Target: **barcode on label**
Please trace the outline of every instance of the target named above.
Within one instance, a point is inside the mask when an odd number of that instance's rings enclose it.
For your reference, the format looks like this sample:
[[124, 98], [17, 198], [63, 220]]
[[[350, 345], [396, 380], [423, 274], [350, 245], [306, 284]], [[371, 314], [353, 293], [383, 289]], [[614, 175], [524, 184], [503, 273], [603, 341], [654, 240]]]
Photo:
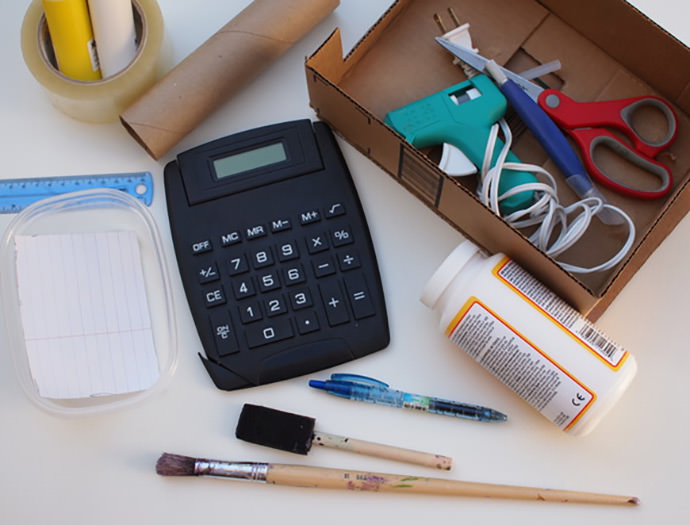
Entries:
[[595, 347], [599, 351], [608, 358], [611, 360], [618, 349], [618, 346], [600, 333], [592, 326], [584, 326], [579, 332], [583, 339]]

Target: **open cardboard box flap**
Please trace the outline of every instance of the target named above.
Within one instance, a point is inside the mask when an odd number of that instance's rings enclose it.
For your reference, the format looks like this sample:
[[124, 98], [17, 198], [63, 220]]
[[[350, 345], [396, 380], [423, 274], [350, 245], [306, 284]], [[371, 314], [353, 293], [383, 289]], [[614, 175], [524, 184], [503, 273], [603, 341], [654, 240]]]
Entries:
[[[305, 62], [310, 100], [319, 117], [329, 122], [345, 138], [457, 229], [492, 253], [504, 251], [589, 318], [596, 319], [690, 208], [690, 51], [623, 0], [493, 0], [431, 0], [423, 2], [397, 0], [344, 59], [338, 30]], [[454, 180], [438, 170], [431, 151], [422, 152], [410, 146], [382, 122], [387, 112], [467, 79], [460, 68], [452, 64], [450, 55], [433, 40], [441, 32], [432, 15], [439, 14], [449, 29], [454, 26], [447, 11], [451, 6], [461, 23], [468, 22], [474, 46], [484, 55], [515, 71], [559, 58], [563, 68], [545, 80], [577, 101], [603, 100], [649, 94], [659, 95], [674, 104], [679, 122], [677, 139], [670, 149], [658, 158], [670, 167], [675, 178], [672, 192], [661, 200], [645, 201], [626, 197], [599, 187], [609, 202], [623, 208], [635, 222], [637, 233], [635, 244], [625, 261], [610, 271], [572, 276], [529, 242], [526, 237], [484, 207], [475, 196], [476, 181], [472, 176]], [[619, 250], [628, 235], [624, 227], [608, 227], [595, 220], [579, 243], [560, 258], [584, 266], [595, 266]], [[542, 165], [557, 178], [561, 203], [568, 204], [578, 199], [563, 182], [563, 176], [529, 132], [520, 133], [512, 149], [524, 162]], [[635, 176], [634, 170], [619, 163], [612, 154], [597, 160], [609, 170], [623, 169], [627, 175]], [[653, 118], [648, 132], [655, 132]]]

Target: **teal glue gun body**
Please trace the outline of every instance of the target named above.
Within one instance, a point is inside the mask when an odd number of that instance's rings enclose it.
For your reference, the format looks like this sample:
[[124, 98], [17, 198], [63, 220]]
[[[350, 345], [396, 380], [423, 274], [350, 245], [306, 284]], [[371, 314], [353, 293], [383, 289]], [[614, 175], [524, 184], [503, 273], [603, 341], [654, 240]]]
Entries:
[[[385, 118], [384, 122], [404, 137], [409, 143], [418, 148], [449, 144], [460, 150], [475, 167], [482, 166], [490, 133], [491, 126], [504, 116], [507, 105], [505, 97], [491, 80], [484, 75], [479, 75], [462, 83], [450, 87], [388, 113]], [[503, 169], [499, 185], [499, 195], [516, 186], [527, 183], [538, 182], [533, 173]], [[518, 193], [501, 201], [500, 209], [503, 214], [508, 214], [525, 208], [532, 204], [534, 192], [530, 190]], [[504, 144], [499, 140], [496, 144], [491, 162], [493, 166]], [[506, 158], [507, 162], [521, 162], [511, 151]]]

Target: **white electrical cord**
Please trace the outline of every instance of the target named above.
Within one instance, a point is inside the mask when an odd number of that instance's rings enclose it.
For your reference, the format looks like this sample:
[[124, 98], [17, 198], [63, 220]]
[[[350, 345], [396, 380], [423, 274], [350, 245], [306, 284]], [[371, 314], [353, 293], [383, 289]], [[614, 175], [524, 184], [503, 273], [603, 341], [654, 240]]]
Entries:
[[[525, 191], [534, 191], [536, 195], [535, 202], [527, 208], [502, 217], [506, 222], [519, 229], [539, 225], [528, 240], [554, 259], [577, 242], [589, 227], [592, 217], [603, 209], [608, 209], [620, 215], [628, 225], [629, 235], [622, 248], [608, 260], [594, 267], [586, 268], [558, 261], [559, 266], [572, 273], [592, 273], [609, 269], [621, 262], [633, 245], [635, 234], [635, 227], [629, 216], [622, 210], [595, 197], [584, 199], [565, 207], [560, 204], [557, 194], [557, 185], [552, 175], [539, 166], [521, 163], [505, 162], [512, 143], [512, 133], [504, 118], [492, 126], [480, 174], [480, 184], [477, 192], [481, 201], [500, 217], [499, 202], [513, 195]], [[542, 175], [548, 182], [529, 183], [515, 186], [500, 196], [498, 191], [500, 176], [503, 169], [526, 171]], [[504, 137], [504, 144], [493, 167], [490, 165], [498, 137], [499, 125]], [[568, 218], [579, 210], [578, 214], [568, 224]], [[551, 241], [556, 228], [560, 228], [557, 237]]]

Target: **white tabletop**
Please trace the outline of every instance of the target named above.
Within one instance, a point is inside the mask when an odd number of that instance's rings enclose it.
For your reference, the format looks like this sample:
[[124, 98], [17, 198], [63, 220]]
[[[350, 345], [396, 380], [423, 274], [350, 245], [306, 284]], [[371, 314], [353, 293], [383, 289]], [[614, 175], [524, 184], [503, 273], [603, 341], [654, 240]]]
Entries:
[[[384, 379], [400, 389], [488, 405], [510, 414], [508, 423], [485, 424], [341, 400], [308, 388], [307, 376], [236, 392], [222, 392], [214, 388], [197, 355], [201, 348], [177, 273], [168, 225], [162, 177], [165, 163], [187, 148], [230, 133], [270, 123], [315, 116], [308, 103], [303, 62], [338, 25], [348, 50], [387, 7], [386, 0], [342, 0], [339, 8], [260, 77], [197, 128], [160, 161], [153, 161], [118, 124], [91, 125], [72, 120], [54, 109], [22, 61], [18, 32], [29, 0], [5, 2], [0, 27], [2, 78], [0, 82], [2, 178], [151, 170], [155, 181], [155, 197], [151, 209], [158, 223], [173, 276], [180, 347], [179, 366], [166, 389], [143, 403], [116, 412], [72, 420], [48, 414], [34, 406], [19, 387], [8, 348], [0, 348], [0, 471], [0, 523], [38, 523], [305, 523], [323, 520], [335, 524], [363, 520], [390, 523], [442, 522], [450, 519], [467, 523], [681, 523], [690, 518], [687, 392], [690, 357], [686, 338], [690, 220], [686, 217], [647, 261], [597, 324], [636, 356], [640, 371], [626, 395], [590, 435], [578, 439], [562, 433], [474, 363], [439, 332], [437, 316], [419, 302], [420, 291], [437, 266], [462, 237], [351, 146], [339, 140], [363, 201], [380, 263], [391, 328], [391, 345], [379, 353], [308, 377], [324, 378], [333, 371], [358, 373]], [[429, 496], [349, 492], [270, 486], [211, 479], [157, 477], [153, 466], [162, 451], [226, 459], [280, 462], [432, 476], [454, 479], [626, 494], [642, 498], [637, 508]], [[315, 417], [318, 430], [454, 456], [454, 469], [447, 473], [318, 447], [303, 457], [242, 442], [233, 436], [242, 404], [255, 403]], [[195, 3], [159, 0], [176, 63], [187, 55], [249, 2], [210, 0]], [[635, 4], [688, 45], [690, 9], [684, 0], [635, 0]], [[0, 227], [5, 228], [12, 217], [0, 215]]]

